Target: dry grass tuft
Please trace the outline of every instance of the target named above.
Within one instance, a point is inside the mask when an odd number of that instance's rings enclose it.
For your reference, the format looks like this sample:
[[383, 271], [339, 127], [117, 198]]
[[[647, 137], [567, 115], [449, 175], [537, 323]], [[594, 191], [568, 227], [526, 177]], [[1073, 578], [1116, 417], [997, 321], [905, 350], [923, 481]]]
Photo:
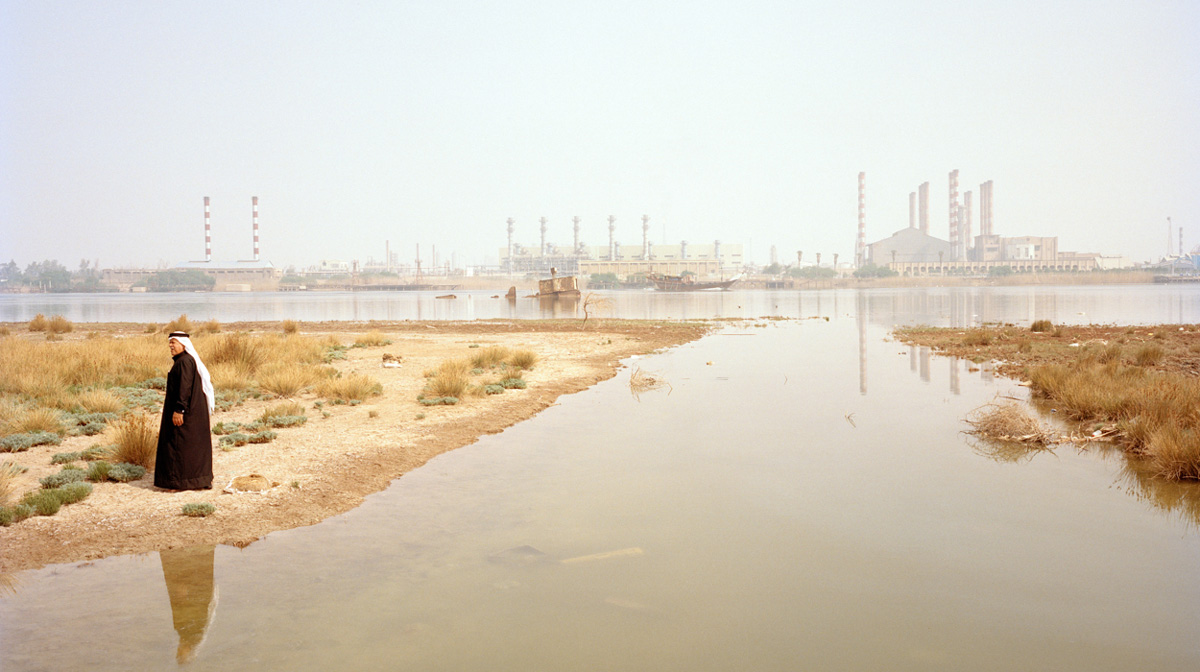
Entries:
[[73, 324], [60, 315], [54, 315], [49, 321], [47, 329], [50, 334], [69, 333], [73, 331]]
[[0, 419], [0, 429], [6, 434], [45, 432], [62, 435], [64, 429], [60, 414], [53, 409], [41, 407], [31, 408], [15, 407], [12, 411], [6, 411], [5, 416]]
[[199, 325], [198, 329], [198, 333], [203, 334], [213, 334], [221, 332], [221, 325], [219, 321], [213, 319]]
[[382, 394], [382, 385], [374, 379], [362, 374], [354, 373], [349, 375], [335, 378], [329, 378], [318, 383], [315, 390], [318, 396], [330, 399], [336, 399], [345, 401], [364, 400], [373, 396], [378, 396]]
[[277, 363], [266, 367], [257, 376], [258, 387], [263, 390], [279, 396], [286, 397], [294, 396], [317, 381], [322, 376], [310, 366], [298, 364]]
[[426, 389], [429, 395], [436, 397], [452, 397], [461, 398], [470, 386], [471, 361], [464, 359], [444, 360], [432, 373], [428, 380]]
[[269, 424], [272, 419], [291, 416], [302, 416], [306, 415], [306, 410], [304, 406], [297, 402], [284, 402], [275, 404], [265, 410], [259, 420], [265, 424]]
[[144, 413], [128, 414], [114, 425], [114, 447], [112, 457], [114, 461], [133, 464], [149, 469], [153, 468], [155, 463], [158, 437], [158, 430], [152, 418]]
[[291, 320], [284, 320], [282, 323], [282, 329], [284, 333], [289, 335], [298, 333], [300, 325], [297, 321]]
[[90, 413], [119, 413], [125, 410], [125, 405], [122, 399], [107, 389], [91, 389], [77, 394], [74, 399], [77, 406]]
[[508, 363], [515, 368], [523, 370], [532, 370], [536, 364], [538, 360], [537, 354], [529, 350], [518, 350], [511, 355], [508, 359]]
[[174, 331], [182, 331], [191, 334], [196, 326], [191, 322], [186, 314], [181, 314], [179, 317], [163, 326], [159, 332], [168, 334]]
[[1153, 366], [1161, 362], [1165, 354], [1164, 348], [1156, 343], [1150, 343], [1142, 346], [1137, 349], [1134, 354], [1134, 360], [1137, 365], [1144, 367]]
[[481, 349], [471, 357], [470, 363], [473, 368], [478, 368], [485, 369], [497, 366], [510, 357], [511, 353], [508, 347], [498, 346], [489, 346], [489, 347]]
[[1032, 323], [1030, 327], [1030, 332], [1049, 332], [1053, 331], [1054, 327], [1053, 323], [1049, 320], [1042, 319], [1044, 320], [1037, 320]]
[[16, 493], [16, 478], [22, 473], [23, 469], [11, 462], [6, 461], [0, 464], [0, 508], [8, 507]]
[[49, 323], [46, 317], [39, 312], [28, 324], [29, 331], [34, 332], [41, 332], [48, 331], [48, 327]]
[[1178, 480], [1200, 480], [1200, 432], [1193, 428], [1185, 428], [1173, 423], [1162, 425], [1151, 434], [1145, 449], [1154, 473], [1159, 477]]
[[391, 340], [387, 338], [384, 334], [376, 330], [374, 330], [366, 334], [358, 337], [355, 341], [355, 345], [362, 347], [379, 347], [390, 344]]
[[207, 364], [215, 390], [247, 390], [253, 388], [255, 384], [253, 372], [246, 365], [237, 363], [225, 363]]
[[993, 441], [1010, 442], [1041, 445], [1046, 445], [1053, 436], [1042, 427], [1039, 421], [1020, 404], [1011, 400], [997, 403], [991, 403], [974, 410], [966, 420], [972, 427], [970, 434]]

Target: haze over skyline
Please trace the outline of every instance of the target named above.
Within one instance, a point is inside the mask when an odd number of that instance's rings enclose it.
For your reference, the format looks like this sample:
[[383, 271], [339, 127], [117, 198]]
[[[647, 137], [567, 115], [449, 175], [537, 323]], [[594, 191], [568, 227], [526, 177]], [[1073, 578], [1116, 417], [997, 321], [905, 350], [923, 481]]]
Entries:
[[1195, 2], [827, 3], [763, 2], [496, 3], [78, 2], [34, 3], [0, 0], [0, 262], [100, 260], [102, 266], [152, 266], [204, 258], [203, 197], [212, 197], [213, 260], [249, 259], [251, 253], [250, 198], [258, 195], [263, 258], [282, 266], [383, 257], [385, 239], [407, 264], [419, 244], [463, 265], [496, 264], [509, 216], [516, 220], [515, 241], [537, 245], [540, 216], [549, 218], [548, 242], [570, 245], [573, 216], [580, 216], [584, 243], [607, 244], [607, 216], [616, 215], [618, 242], [641, 244], [641, 215], [648, 214], [654, 243], [742, 243], [752, 261], [767, 263], [771, 244], [785, 263], [799, 250], [852, 261], [857, 221], [857, 174], [866, 171], [868, 243], [908, 226], [908, 194], [930, 181], [930, 234], [947, 239], [948, 171], [959, 169], [959, 189], [976, 191], [974, 221], [978, 233], [978, 184], [994, 180], [996, 234], [1059, 236], [1059, 249], [1156, 259], [1167, 252], [1167, 217], [1184, 230], [1185, 251], [1200, 244], [1200, 46], [1200, 7]]

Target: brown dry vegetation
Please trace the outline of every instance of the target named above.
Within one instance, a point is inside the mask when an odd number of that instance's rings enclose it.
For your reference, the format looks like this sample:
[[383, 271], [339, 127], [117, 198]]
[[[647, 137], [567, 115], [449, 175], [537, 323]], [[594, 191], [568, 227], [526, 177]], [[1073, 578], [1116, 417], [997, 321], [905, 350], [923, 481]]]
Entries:
[[[903, 342], [931, 347], [940, 352], [977, 361], [996, 360], [999, 372], [1028, 381], [1035, 395], [1053, 402], [1060, 413], [1084, 425], [1107, 429], [1137, 458], [1145, 460], [1152, 474], [1165, 479], [1200, 480], [1200, 325], [1161, 325], [1153, 327], [1057, 327], [1051, 332], [1039, 332], [1008, 325], [979, 330], [914, 328], [895, 332]], [[987, 331], [987, 338], [980, 338], [979, 331]]]
[[[318, 370], [335, 372], [322, 380], [373, 380], [383, 394], [362, 399], [361, 405], [327, 403], [313, 387], [288, 400], [246, 397], [241, 404], [217, 411], [213, 422], [247, 423], [299, 407], [322, 409], [302, 425], [280, 428], [275, 442], [247, 445], [230, 451], [214, 450], [214, 490], [184, 493], [188, 500], [217, 504], [217, 514], [201, 520], [179, 516], [180, 495], [152, 488], [152, 473], [133, 483], [98, 482], [91, 497], [50, 517], [36, 517], [0, 530], [0, 572], [112, 555], [199, 544], [224, 543], [244, 545], [272, 531], [311, 524], [358, 506], [364, 496], [382, 489], [395, 478], [443, 452], [474, 442], [482, 435], [497, 432], [550, 406], [559, 395], [576, 392], [615, 374], [621, 359], [694, 340], [709, 330], [705, 323], [607, 321], [598, 328], [581, 329], [578, 320], [569, 321], [397, 322], [371, 324], [305, 323], [305, 336], [326, 352], [325, 344], [352, 345], [357, 335], [376, 328], [394, 343], [383, 348], [344, 348], [345, 358], [309, 364]], [[489, 396], [466, 396], [455, 406], [422, 407], [417, 398], [428, 380], [421, 372], [437, 369], [445, 359], [470, 360], [478, 344], [537, 353], [537, 369], [522, 374], [529, 388]], [[308, 349], [287, 341], [278, 323], [226, 324], [226, 333], [193, 338], [205, 358], [209, 348], [224, 347], [230, 364], [269, 366], [275, 354], [294, 347], [301, 354]], [[28, 471], [13, 479], [16, 495], [38, 487], [38, 479], [61, 470], [51, 457], [114, 443], [115, 422], [97, 436], [66, 436], [61, 445], [35, 446], [15, 457]], [[89, 325], [96, 338], [74, 335], [53, 343], [30, 339], [24, 325], [16, 325], [17, 334], [3, 340], [30, 341], [64, 354], [78, 347], [113, 347], [109, 342], [141, 342], [146, 325]], [[225, 494], [219, 489], [238, 475], [261, 473], [280, 486], [253, 497]], [[146, 342], [149, 375], [164, 376], [171, 361], [161, 333]], [[244, 342], [234, 346], [221, 340], [236, 335], [270, 344], [264, 353]], [[511, 374], [499, 366], [490, 373], [472, 375], [473, 382]], [[384, 353], [403, 364], [393, 369], [381, 366]], [[23, 398], [14, 405], [26, 408], [31, 401]], [[151, 414], [152, 428], [157, 430], [157, 413]], [[56, 357], [47, 357], [51, 372]]]

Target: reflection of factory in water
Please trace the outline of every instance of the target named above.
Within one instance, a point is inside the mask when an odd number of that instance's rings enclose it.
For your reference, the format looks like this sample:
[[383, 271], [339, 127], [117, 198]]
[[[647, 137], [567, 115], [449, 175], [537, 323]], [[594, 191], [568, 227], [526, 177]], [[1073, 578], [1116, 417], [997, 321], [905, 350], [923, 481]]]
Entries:
[[[895, 301], [873, 301], [866, 292], [856, 292], [856, 320], [859, 343], [859, 393], [866, 396], [868, 389], [867, 363], [868, 323], [881, 324], [890, 328], [897, 323], [886, 318], [896, 316], [899, 310]], [[949, 390], [956, 395], [961, 394], [960, 378], [964, 373], [971, 375], [978, 373], [984, 381], [993, 381], [995, 376], [993, 361], [977, 362], [953, 356], [945, 356], [949, 364]], [[931, 383], [931, 359], [934, 355], [928, 346], [906, 345], [910, 371], [917, 374], [924, 383]], [[955, 300], [958, 315], [970, 314], [971, 302]], [[969, 320], [965, 324], [959, 323], [950, 326], [960, 327], [978, 323]], [[874, 315], [873, 309], [884, 307], [888, 307], [879, 315]], [[894, 295], [890, 298], [902, 298]]]

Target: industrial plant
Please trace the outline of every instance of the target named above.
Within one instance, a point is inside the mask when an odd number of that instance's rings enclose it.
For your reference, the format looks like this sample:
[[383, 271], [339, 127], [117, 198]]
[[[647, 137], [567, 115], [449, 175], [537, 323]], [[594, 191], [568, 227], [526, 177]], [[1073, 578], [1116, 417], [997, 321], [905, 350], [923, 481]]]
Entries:
[[170, 269], [105, 269], [102, 273], [103, 282], [124, 291], [144, 290], [146, 280], [166, 270], [185, 271], [199, 271], [215, 280], [212, 291], [273, 291], [279, 288], [282, 271], [274, 267], [271, 262], [260, 259], [260, 239], [257, 195], [253, 197], [251, 219], [253, 239], [252, 259], [225, 261], [214, 261], [212, 257], [212, 233], [210, 199], [207, 195], [204, 200], [204, 259], [179, 263]]
[[929, 182], [922, 183], [909, 196], [909, 226], [875, 243], [866, 244], [866, 174], [858, 174], [858, 233], [856, 243], [856, 266], [861, 267], [868, 264], [884, 267], [906, 276], [951, 275], [987, 275], [1000, 267], [1013, 272], [1087, 271], [1119, 266], [1118, 259], [1097, 254], [1059, 251], [1057, 237], [1021, 236], [1009, 237], [996, 234], [994, 228], [994, 187], [992, 179], [979, 184], [979, 233], [973, 236], [974, 192], [966, 190], [959, 201], [959, 172], [956, 168], [948, 174], [948, 239], [937, 238], [929, 233]]
[[546, 217], [539, 218], [540, 238], [537, 247], [515, 242], [516, 221], [510, 217], [507, 221], [507, 246], [500, 249], [499, 271], [504, 274], [546, 276], [554, 267], [559, 273], [586, 276], [610, 274], [622, 279], [651, 274], [680, 275], [686, 272], [701, 277], [716, 276], [727, 270], [740, 270], [744, 262], [742, 244], [723, 243], [719, 240], [704, 244], [694, 244], [684, 240], [677, 244], [654, 244], [649, 240], [650, 216], [641, 216], [641, 245], [621, 244], [617, 239], [617, 218], [610, 215], [607, 219], [608, 244], [604, 246], [588, 246], [580, 240], [581, 219], [573, 216], [573, 240], [570, 248], [547, 242], [548, 222]]

